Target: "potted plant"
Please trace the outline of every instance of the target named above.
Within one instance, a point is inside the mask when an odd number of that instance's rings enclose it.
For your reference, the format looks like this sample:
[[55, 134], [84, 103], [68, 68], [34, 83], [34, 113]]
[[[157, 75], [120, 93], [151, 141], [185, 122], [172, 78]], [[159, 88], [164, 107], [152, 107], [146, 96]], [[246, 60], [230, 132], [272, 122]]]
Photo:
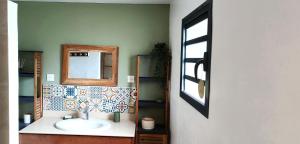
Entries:
[[170, 66], [171, 54], [169, 47], [165, 44], [167, 43], [156, 43], [153, 50], [151, 51], [150, 55], [153, 62], [154, 70], [154, 76], [157, 77], [162, 78], [163, 80], [162, 82], [164, 83], [166, 80], [167, 79], [166, 76], [168, 69], [169, 64]]

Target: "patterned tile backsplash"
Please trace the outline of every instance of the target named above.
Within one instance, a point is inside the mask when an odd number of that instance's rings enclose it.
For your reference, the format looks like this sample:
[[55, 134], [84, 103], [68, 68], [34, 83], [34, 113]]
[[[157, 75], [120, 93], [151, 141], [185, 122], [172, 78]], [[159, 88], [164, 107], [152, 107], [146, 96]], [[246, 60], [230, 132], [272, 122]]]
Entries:
[[98, 112], [104, 112], [109, 113], [118, 111], [122, 113], [127, 112], [133, 112], [136, 99], [136, 89], [128, 87], [111, 87], [89, 86], [74, 86], [68, 85], [48, 84], [44, 84], [43, 87], [43, 100], [44, 110], [57, 111], [79, 111], [84, 109], [88, 109], [89, 111]]

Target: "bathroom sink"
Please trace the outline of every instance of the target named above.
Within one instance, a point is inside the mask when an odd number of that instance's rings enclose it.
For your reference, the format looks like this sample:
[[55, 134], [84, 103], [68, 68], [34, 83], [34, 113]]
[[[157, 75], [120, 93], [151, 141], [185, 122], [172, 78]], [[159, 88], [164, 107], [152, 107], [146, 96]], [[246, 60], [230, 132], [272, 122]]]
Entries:
[[110, 123], [108, 121], [104, 120], [97, 120], [95, 119], [85, 120], [78, 118], [79, 119], [74, 119], [62, 120], [55, 123], [55, 128], [56, 128], [60, 130], [67, 131], [74, 131], [91, 130], [105, 130], [109, 128], [110, 127]]

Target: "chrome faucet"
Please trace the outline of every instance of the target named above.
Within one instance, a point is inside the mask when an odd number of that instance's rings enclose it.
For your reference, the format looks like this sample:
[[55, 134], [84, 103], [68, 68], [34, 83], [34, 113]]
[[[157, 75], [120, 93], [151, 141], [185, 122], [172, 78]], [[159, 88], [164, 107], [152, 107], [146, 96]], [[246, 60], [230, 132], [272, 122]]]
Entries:
[[89, 120], [89, 113], [88, 108], [86, 108], [81, 111], [79, 111], [78, 116], [79, 114], [79, 118], [86, 120]]

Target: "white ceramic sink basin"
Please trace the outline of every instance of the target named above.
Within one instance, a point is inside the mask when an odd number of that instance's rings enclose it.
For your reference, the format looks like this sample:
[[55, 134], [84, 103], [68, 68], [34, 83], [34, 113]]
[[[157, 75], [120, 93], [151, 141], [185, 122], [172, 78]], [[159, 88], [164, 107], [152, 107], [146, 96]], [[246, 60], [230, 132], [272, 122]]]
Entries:
[[67, 131], [74, 131], [91, 130], [105, 130], [110, 128], [110, 123], [108, 121], [104, 120], [99, 120], [93, 119], [87, 120], [79, 119], [80, 118], [76, 119], [62, 120], [55, 123], [55, 127], [60, 130]]

